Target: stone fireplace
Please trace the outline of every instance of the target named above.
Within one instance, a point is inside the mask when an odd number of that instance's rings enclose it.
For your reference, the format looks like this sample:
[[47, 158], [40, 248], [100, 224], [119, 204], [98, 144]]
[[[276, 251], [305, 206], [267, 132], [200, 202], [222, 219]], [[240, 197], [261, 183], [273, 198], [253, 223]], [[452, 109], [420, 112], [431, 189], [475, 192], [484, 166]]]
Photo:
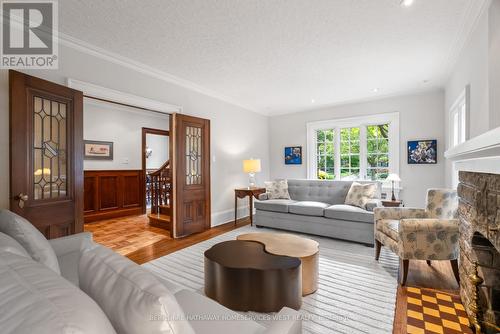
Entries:
[[474, 299], [475, 287], [471, 281], [471, 276], [474, 272], [474, 263], [477, 263], [478, 274], [485, 281], [479, 286], [478, 305], [481, 314], [480, 320], [483, 333], [500, 333], [500, 292], [500, 174], [482, 173], [467, 171], [460, 171], [459, 178], [458, 192], [460, 199], [459, 203], [460, 233], [460, 264], [459, 268], [460, 278], [460, 296], [469, 316], [474, 316]]

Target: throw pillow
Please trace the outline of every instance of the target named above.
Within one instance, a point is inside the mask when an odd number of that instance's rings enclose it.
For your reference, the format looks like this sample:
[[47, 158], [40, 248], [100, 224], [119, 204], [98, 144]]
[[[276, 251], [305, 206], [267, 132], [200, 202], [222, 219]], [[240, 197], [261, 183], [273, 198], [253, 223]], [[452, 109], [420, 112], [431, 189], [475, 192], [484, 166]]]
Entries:
[[160, 283], [152, 273], [117, 253], [97, 244], [94, 248], [83, 251], [78, 268], [80, 288], [97, 302], [107, 316], [118, 333], [127, 334], [151, 333], [188, 334], [195, 334], [186, 318], [175, 297], [165, 286]]
[[60, 274], [60, 270], [57, 258], [54, 251], [47, 240], [40, 231], [36, 228], [28, 221], [22, 217], [8, 210], [0, 209], [0, 231], [8, 235], [17, 241], [28, 253], [32, 259], [43, 264], [58, 274]]
[[277, 180], [275, 181], [269, 181], [265, 182], [266, 193], [268, 194], [268, 199], [290, 199], [290, 196], [288, 190], [288, 185], [287, 180]]
[[374, 183], [361, 184], [353, 181], [350, 188], [345, 200], [345, 204], [354, 206], [366, 209], [366, 205], [369, 201], [371, 199], [375, 197], [377, 189], [377, 185]]

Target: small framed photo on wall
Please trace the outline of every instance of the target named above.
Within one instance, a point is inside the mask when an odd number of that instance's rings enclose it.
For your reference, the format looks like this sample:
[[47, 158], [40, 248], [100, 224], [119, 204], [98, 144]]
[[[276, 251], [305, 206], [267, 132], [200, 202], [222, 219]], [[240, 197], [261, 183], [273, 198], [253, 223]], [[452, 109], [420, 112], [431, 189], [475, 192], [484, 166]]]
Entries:
[[293, 146], [289, 147], [285, 147], [284, 151], [284, 155], [285, 165], [301, 165], [302, 163], [302, 146]]
[[98, 141], [84, 140], [84, 160], [113, 160], [113, 142]]
[[407, 145], [408, 151], [408, 164], [437, 164], [437, 140], [416, 140], [414, 141], [408, 141]]

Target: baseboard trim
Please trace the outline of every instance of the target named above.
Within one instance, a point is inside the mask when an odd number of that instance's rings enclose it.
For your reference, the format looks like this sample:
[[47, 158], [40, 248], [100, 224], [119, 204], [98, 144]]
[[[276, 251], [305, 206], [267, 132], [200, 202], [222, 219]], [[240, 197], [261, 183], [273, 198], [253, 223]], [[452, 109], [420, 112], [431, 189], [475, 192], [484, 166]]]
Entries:
[[[217, 212], [212, 213], [211, 218], [211, 227], [213, 227], [221, 225], [235, 221], [234, 220], [234, 209], [227, 209], [229, 210], [225, 210]], [[249, 216], [249, 208], [246, 206], [241, 206], [239, 207], [238, 208], [238, 216], [237, 214], [238, 219], [241, 219]]]

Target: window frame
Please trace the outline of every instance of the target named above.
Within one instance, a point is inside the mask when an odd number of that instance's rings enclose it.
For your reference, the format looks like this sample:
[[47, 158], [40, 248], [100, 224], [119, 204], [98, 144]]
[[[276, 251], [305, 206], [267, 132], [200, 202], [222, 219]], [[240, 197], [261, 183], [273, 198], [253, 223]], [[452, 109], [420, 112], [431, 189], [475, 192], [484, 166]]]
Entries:
[[320, 121], [310, 122], [306, 124], [307, 132], [307, 179], [317, 179], [317, 131], [322, 130], [334, 129], [334, 168], [335, 180], [341, 180], [340, 138], [340, 129], [345, 128], [360, 127], [360, 132], [359, 144], [360, 146], [360, 169], [359, 180], [367, 180], [367, 132], [366, 127], [372, 125], [389, 124], [389, 164], [388, 168], [390, 173], [394, 173], [399, 174], [399, 162], [400, 142], [399, 138], [400, 134], [399, 129], [399, 112], [394, 112], [390, 113], [386, 113], [363, 116], [358, 117], [342, 118]]
[[[447, 148], [452, 148], [461, 144], [469, 139], [469, 123], [470, 105], [470, 85], [467, 85], [457, 98], [450, 108], [448, 117], [449, 141], [449, 147]], [[455, 115], [457, 115], [458, 124], [456, 129], [455, 127]], [[458, 141], [459, 142], [455, 143], [455, 135], [458, 135]], [[462, 106], [464, 108], [462, 111]]]

